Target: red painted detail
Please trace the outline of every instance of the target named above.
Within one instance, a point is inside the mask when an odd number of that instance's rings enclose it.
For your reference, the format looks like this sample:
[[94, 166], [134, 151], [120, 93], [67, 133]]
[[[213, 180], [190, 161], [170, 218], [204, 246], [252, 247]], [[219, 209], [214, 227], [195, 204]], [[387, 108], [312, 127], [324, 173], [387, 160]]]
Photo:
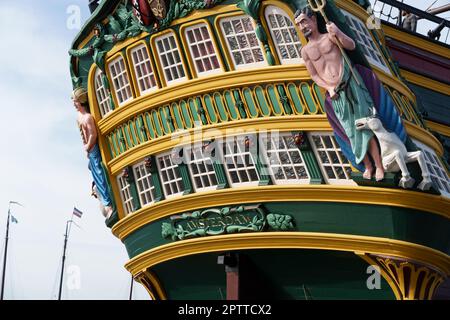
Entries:
[[450, 60], [436, 54], [390, 38], [385, 41], [393, 56], [394, 60], [398, 61], [400, 67], [411, 71], [443, 82], [450, 83]]
[[[134, 7], [133, 12], [136, 17], [140, 20], [143, 25], [148, 26], [154, 21], [152, 12], [151, 11], [148, 0], [133, 0], [132, 2]], [[138, 8], [139, 12], [135, 9]]]
[[239, 271], [227, 271], [226, 274], [226, 288], [227, 294], [226, 299], [229, 300], [239, 300]]

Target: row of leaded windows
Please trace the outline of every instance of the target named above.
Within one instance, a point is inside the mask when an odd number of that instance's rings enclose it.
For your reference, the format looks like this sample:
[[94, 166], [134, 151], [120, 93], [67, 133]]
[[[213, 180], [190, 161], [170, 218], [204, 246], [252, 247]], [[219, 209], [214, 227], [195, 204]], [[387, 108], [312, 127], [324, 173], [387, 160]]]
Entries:
[[[262, 161], [266, 165], [275, 184], [306, 184], [310, 182], [310, 176], [301, 152], [299, 150], [291, 134], [285, 133], [277, 135], [259, 136], [262, 149]], [[257, 135], [246, 135], [242, 136], [228, 137], [218, 144], [219, 158], [225, 169], [228, 180], [233, 187], [256, 185], [262, 180], [256, 166], [255, 140]], [[342, 184], [355, 184], [350, 178], [350, 165], [342, 154], [331, 133], [311, 133], [309, 136], [316, 154], [320, 162], [325, 179], [327, 183]], [[215, 190], [218, 186], [218, 180], [213, 163], [212, 151], [202, 146], [189, 146], [184, 149], [183, 156], [196, 192]], [[159, 154], [156, 158], [161, 185], [166, 198], [181, 195], [185, 189], [179, 165], [173, 160], [172, 152]], [[155, 201], [155, 191], [150, 170], [143, 161], [133, 166], [137, 192], [141, 206], [147, 206]], [[118, 181], [125, 212], [129, 213], [133, 211], [133, 199], [128, 182], [120, 175]]]
[[[220, 19], [220, 27], [234, 67], [238, 69], [267, 65], [261, 45], [256, 35], [253, 20], [247, 15], [236, 16]], [[301, 48], [301, 43], [295, 26], [286, 12], [276, 6], [268, 6], [265, 11], [265, 17], [279, 58], [282, 64], [291, 64], [302, 63], [300, 52]], [[205, 23], [201, 23], [187, 28], [184, 32], [197, 75], [201, 76], [220, 72], [221, 67], [211, 34]], [[172, 84], [187, 78], [179, 47], [173, 32], [156, 38], [156, 48], [167, 85]], [[156, 78], [150, 62], [150, 58], [146, 46], [142, 44], [131, 51], [132, 62], [140, 94], [145, 94], [157, 88]], [[389, 70], [371, 35], [362, 21], [343, 10], [349, 26], [354, 31], [356, 39], [368, 60], [388, 73]], [[123, 58], [119, 56], [109, 64], [113, 85], [119, 106], [133, 98], [130, 82]], [[102, 84], [100, 76], [96, 76], [95, 83], [97, 99], [102, 117], [110, 112], [111, 108], [107, 91]]]

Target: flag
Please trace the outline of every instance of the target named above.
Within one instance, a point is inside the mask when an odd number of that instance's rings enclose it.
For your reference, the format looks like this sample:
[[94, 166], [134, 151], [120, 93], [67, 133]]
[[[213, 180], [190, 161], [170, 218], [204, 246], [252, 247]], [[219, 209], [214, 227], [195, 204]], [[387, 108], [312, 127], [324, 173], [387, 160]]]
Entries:
[[81, 218], [83, 213], [75, 207], [74, 207], [73, 211], [73, 215], [77, 216], [77, 217]]
[[11, 221], [12, 223], [16, 223], [17, 225], [18, 221], [12, 214], [11, 216]]
[[23, 207], [23, 205], [18, 202], [14, 201], [10, 201], [10, 204], [15, 204]]

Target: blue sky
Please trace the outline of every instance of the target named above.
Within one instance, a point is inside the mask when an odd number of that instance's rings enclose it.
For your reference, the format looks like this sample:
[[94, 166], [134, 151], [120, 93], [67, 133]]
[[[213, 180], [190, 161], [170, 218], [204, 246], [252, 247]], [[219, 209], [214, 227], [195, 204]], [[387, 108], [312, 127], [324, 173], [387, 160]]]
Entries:
[[[0, 0], [0, 89], [3, 137], [0, 141], [0, 166], [3, 170], [0, 181], [0, 251], [3, 258], [5, 220], [9, 201], [14, 200], [24, 204], [25, 208], [13, 207], [13, 212], [20, 224], [12, 224], [5, 299], [52, 299], [56, 298], [65, 223], [70, 216], [74, 205], [84, 212], [82, 219], [77, 221], [82, 229], [73, 228], [68, 247], [67, 270], [80, 270], [80, 288], [75, 290], [64, 289], [64, 299], [127, 299], [130, 277], [123, 267], [128, 258], [123, 245], [106, 228], [96, 200], [90, 197], [90, 173], [87, 168], [87, 161], [76, 124], [76, 113], [70, 98], [71, 90], [67, 52], [74, 37], [79, 30], [69, 30], [66, 23], [68, 18], [67, 7], [77, 4], [81, 9], [81, 22], [89, 17], [87, 6], [88, 0], [59, 0], [31, 1]], [[425, 9], [433, 1], [405, 0], [406, 3]], [[134, 298], [149, 298], [144, 289], [137, 284]], [[444, 5], [449, 0], [439, 0], [436, 5]]]
[[[9, 200], [15, 200], [24, 204], [25, 208], [13, 207], [13, 212], [20, 222], [11, 227], [5, 299], [52, 299], [56, 296], [60, 269], [65, 223], [70, 217], [74, 205], [85, 213], [81, 219], [77, 221], [83, 230], [74, 227], [69, 240], [67, 266], [69, 271], [80, 271], [80, 287], [77, 291], [65, 288], [64, 299], [127, 299], [130, 277], [123, 266], [128, 259], [124, 246], [106, 228], [96, 200], [90, 197], [90, 173], [87, 168], [87, 161], [76, 124], [76, 113], [70, 98], [71, 90], [67, 52], [73, 39], [79, 30], [69, 30], [66, 25], [67, 9], [70, 5], [78, 5], [81, 9], [81, 20], [85, 21], [89, 16], [86, 0], [15, 1], [1, 0], [0, 5], [0, 91], [3, 126], [3, 136], [0, 140], [0, 166], [3, 170], [0, 182], [0, 251], [3, 257], [5, 221]], [[134, 298], [148, 298], [147, 293], [137, 284]]]

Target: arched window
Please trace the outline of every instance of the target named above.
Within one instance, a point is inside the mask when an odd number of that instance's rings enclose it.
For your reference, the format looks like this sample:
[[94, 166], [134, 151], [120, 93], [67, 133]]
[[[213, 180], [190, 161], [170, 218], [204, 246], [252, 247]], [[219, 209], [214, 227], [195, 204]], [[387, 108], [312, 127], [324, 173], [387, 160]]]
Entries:
[[120, 194], [125, 214], [128, 214], [134, 211], [133, 201], [133, 197], [131, 193], [131, 188], [129, 183], [122, 173], [117, 178]]
[[103, 117], [111, 111], [112, 111], [109, 94], [104, 85], [103, 80], [103, 73], [98, 67], [95, 73], [95, 90], [98, 106], [102, 117]]
[[185, 35], [190, 51], [191, 56], [194, 63], [196, 72], [200, 76], [208, 74], [213, 74], [221, 71], [221, 69], [217, 53], [215, 49], [211, 35], [206, 24], [202, 23], [186, 28]]
[[366, 27], [366, 24], [358, 18], [346, 11], [341, 9], [341, 11], [344, 15], [347, 21], [347, 25], [351, 28], [355, 35], [358, 43], [368, 61], [373, 65], [374, 65], [386, 72], [390, 74], [390, 71], [381, 53], [378, 49], [369, 31]]
[[131, 57], [140, 94], [144, 94], [149, 92], [157, 88], [155, 76], [150, 62], [150, 59], [146, 45], [142, 44], [131, 50]]
[[157, 37], [155, 42], [162, 69], [163, 69], [166, 82], [168, 84], [181, 81], [186, 79], [186, 75], [177, 42], [173, 33], [171, 31], [170, 33]]
[[345, 157], [340, 148], [333, 134], [328, 132], [311, 132], [308, 136], [324, 177], [326, 182], [330, 184], [357, 185], [352, 179], [351, 174], [352, 170], [349, 162]]
[[280, 60], [282, 64], [298, 64], [302, 62], [300, 51], [302, 46], [295, 26], [288, 15], [280, 8], [273, 6], [268, 6], [265, 10], [265, 15], [268, 26]]
[[251, 18], [245, 15], [241, 15], [222, 19], [220, 21], [220, 25], [233, 63], [235, 68], [239, 69], [257, 66], [268, 65], [265, 61], [262, 49], [256, 35], [254, 27]]
[[122, 105], [133, 98], [133, 96], [128, 74], [125, 64], [125, 62], [122, 56], [119, 56], [109, 63], [109, 69], [113, 85], [115, 92], [119, 105]]
[[133, 166], [138, 196], [142, 207], [146, 206], [154, 202], [155, 196], [155, 188], [153, 184], [152, 178], [152, 174], [147, 166], [146, 167], [145, 161], [142, 161]]

